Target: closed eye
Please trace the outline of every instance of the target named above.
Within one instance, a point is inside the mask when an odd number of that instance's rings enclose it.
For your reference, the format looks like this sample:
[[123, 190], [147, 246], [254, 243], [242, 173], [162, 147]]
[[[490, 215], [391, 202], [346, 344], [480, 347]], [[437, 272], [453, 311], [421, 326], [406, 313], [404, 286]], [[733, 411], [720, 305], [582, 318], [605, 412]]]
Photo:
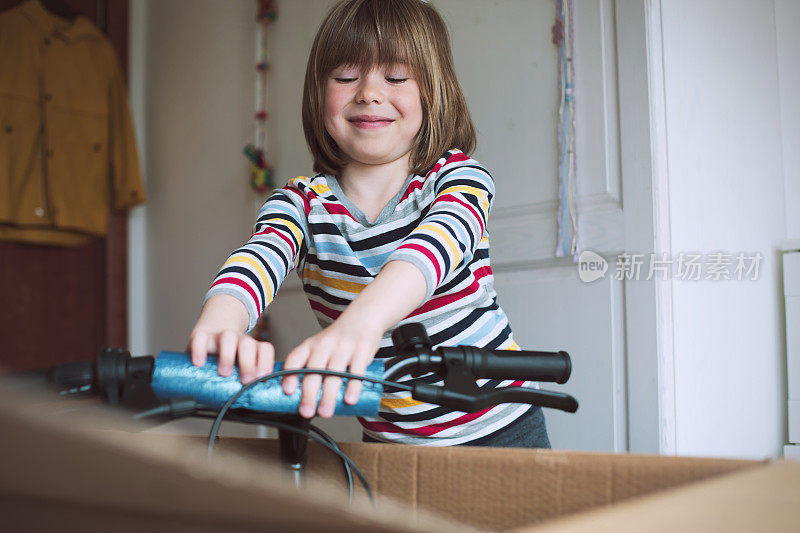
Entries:
[[408, 80], [408, 78], [394, 78], [386, 77], [385, 79], [389, 82], [395, 84], [399, 84], [404, 82]]
[[354, 81], [358, 78], [352, 78], [338, 77], [333, 79], [336, 79], [334, 80], [340, 83], [349, 83]]

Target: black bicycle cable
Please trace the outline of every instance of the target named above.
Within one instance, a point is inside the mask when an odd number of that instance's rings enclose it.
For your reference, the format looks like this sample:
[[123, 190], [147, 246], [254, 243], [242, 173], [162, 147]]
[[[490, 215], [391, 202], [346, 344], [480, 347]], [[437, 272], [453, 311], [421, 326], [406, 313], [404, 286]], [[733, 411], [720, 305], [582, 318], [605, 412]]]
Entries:
[[300, 369], [283, 370], [271, 373], [252, 381], [244, 386], [227, 400], [220, 409], [217, 417], [213, 424], [209, 434], [208, 443], [208, 458], [210, 461], [213, 451], [214, 441], [219, 431], [220, 425], [226, 414], [233, 404], [246, 392], [260, 383], [279, 377], [286, 375], [303, 374], [316, 374], [348, 378], [371, 382], [407, 391], [413, 391], [413, 387], [408, 385], [387, 380], [354, 374], [349, 372], [337, 371], [325, 369], [318, 369], [302, 368]]
[[[374, 496], [370, 486], [366, 478], [358, 467], [335, 443], [331, 443], [321, 436], [315, 435], [310, 431], [277, 421], [265, 420], [243, 416], [235, 413], [230, 413], [227, 418], [231, 421], [245, 422], [255, 424], [261, 424], [285, 430], [302, 435], [322, 445], [328, 449], [338, 457], [355, 473], [365, 490], [367, 497], [374, 506]], [[202, 418], [213, 418], [216, 416], [203, 413], [197, 413], [193, 415]], [[352, 499], [353, 491], [352, 477], [348, 477], [350, 498]]]
[[[352, 474], [349, 463], [346, 461], [342, 461], [344, 471], [348, 484], [349, 498], [349, 502], [352, 503], [354, 495], [354, 484]], [[310, 431], [314, 431], [321, 437], [327, 441], [333, 446], [341, 452], [341, 449], [332, 437], [318, 427], [312, 424], [309, 428]]]
[[[302, 368], [277, 371], [256, 379], [245, 385], [225, 402], [219, 411], [209, 433], [207, 459], [211, 460], [214, 444], [222, 422], [232, 405], [246, 392], [258, 384], [284, 375], [315, 374], [326, 376], [333, 376], [372, 382], [400, 390], [413, 391], [411, 386], [379, 378], [359, 375], [349, 372], [337, 371], [326, 369], [318, 369]], [[341, 456], [344, 461], [348, 463], [364, 486], [370, 500], [374, 502], [371, 490], [366, 479], [352, 460], [341, 451], [336, 449], [323, 439], [308, 432], [287, 424], [284, 429], [300, 434], [308, 434], [307, 436], [327, 447], [334, 453]], [[269, 424], [279, 427], [275, 421]]]
[[[326, 441], [340, 453], [336, 453], [342, 461], [344, 471], [348, 485], [349, 501], [352, 502], [354, 495], [354, 482], [349, 462], [342, 457], [344, 453], [332, 437], [320, 428], [312, 424], [309, 427], [309, 431], [315, 432]], [[272, 427], [279, 428], [270, 420], [251, 417], [246, 417], [237, 413], [230, 413], [228, 416], [230, 421], [237, 421], [255, 424], [260, 424]], [[199, 412], [194, 415], [200, 418], [214, 419], [217, 415], [217, 411], [206, 407], [204, 413], [202, 408], [198, 408]]]

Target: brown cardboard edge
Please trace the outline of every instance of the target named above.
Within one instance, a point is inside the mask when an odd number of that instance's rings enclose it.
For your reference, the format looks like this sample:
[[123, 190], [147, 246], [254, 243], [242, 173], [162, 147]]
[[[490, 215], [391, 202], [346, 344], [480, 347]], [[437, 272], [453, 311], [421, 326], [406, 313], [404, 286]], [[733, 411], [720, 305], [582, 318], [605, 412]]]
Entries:
[[[505, 530], [517, 527], [529, 527], [556, 519], [555, 514], [571, 515], [660, 491], [762, 464], [758, 461], [714, 458], [660, 456], [651, 454], [623, 454], [553, 450], [509, 449], [466, 447], [437, 448], [365, 443], [341, 443], [342, 449], [361, 467], [374, 489], [404, 506], [413, 514], [420, 509], [485, 530]], [[339, 482], [343, 479], [340, 464], [326, 451], [309, 446], [308, 472]], [[276, 454], [277, 442], [250, 438], [221, 439], [220, 445], [240, 453], [262, 457]]]
[[513, 529], [517, 533], [570, 533], [587, 531], [623, 533], [627, 532], [724, 531], [745, 531], [796, 532], [800, 526], [800, 464], [789, 461], [775, 460], [701, 481], [661, 491], [616, 504], [557, 519], [536, 526]]
[[[235, 530], [261, 530], [265, 525], [296, 530], [323, 528], [328, 531], [351, 531], [363, 528], [401, 532], [438, 531], [460, 533], [473, 529], [422, 512], [411, 522], [407, 510], [389, 501], [380, 501], [379, 513], [362, 496], [347, 506], [345, 493], [339, 485], [316, 482], [300, 493], [286, 483], [277, 464], [254, 460], [220, 449], [211, 463], [207, 463], [205, 445], [168, 435], [155, 439], [135, 438], [142, 427], [125, 419], [117, 412], [100, 407], [92, 408], [90, 416], [73, 415], [66, 419], [45, 416], [40, 406], [51, 398], [5, 390], [0, 386], [0, 499], [0, 507], [6, 512], [25, 507], [40, 518], [52, 515], [49, 523], [56, 527], [63, 518], [56, 510], [72, 505], [116, 516], [162, 517], [165, 523], [225, 523]], [[6, 521], [5, 526], [15, 526], [14, 522]]]

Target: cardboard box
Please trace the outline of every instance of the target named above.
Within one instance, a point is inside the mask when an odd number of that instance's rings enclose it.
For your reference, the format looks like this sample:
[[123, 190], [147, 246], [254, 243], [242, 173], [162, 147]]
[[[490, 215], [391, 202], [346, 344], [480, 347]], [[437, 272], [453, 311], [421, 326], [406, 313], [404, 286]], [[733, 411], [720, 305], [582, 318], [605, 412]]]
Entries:
[[130, 531], [344, 531], [449, 532], [514, 530], [519, 532], [632, 531], [797, 531], [800, 527], [800, 464], [788, 463], [531, 450], [475, 448], [426, 448], [395, 445], [344, 443], [340, 447], [358, 464], [379, 496], [374, 509], [359, 490], [354, 503], [348, 505], [341, 462], [327, 450], [309, 445], [306, 487], [301, 492], [293, 487], [277, 464], [277, 442], [264, 439], [221, 439], [210, 464], [202, 438], [135, 433], [138, 429], [102, 409], [80, 417], [51, 416], [51, 408], [18, 403], [18, 396], [0, 392], [0, 530], [5, 531], [99, 530]]

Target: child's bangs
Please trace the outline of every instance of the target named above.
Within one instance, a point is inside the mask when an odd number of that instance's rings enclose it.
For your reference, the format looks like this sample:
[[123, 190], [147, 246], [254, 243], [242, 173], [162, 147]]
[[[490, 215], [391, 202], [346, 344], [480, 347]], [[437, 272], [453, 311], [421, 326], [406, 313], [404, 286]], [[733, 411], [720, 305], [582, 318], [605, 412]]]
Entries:
[[412, 39], [413, 31], [407, 21], [390, 2], [375, 2], [365, 1], [350, 13], [344, 13], [342, 19], [332, 29], [327, 45], [321, 49], [322, 56], [319, 63], [321, 74], [325, 76], [341, 65], [355, 66], [367, 70], [379, 65], [406, 64], [415, 71]]

